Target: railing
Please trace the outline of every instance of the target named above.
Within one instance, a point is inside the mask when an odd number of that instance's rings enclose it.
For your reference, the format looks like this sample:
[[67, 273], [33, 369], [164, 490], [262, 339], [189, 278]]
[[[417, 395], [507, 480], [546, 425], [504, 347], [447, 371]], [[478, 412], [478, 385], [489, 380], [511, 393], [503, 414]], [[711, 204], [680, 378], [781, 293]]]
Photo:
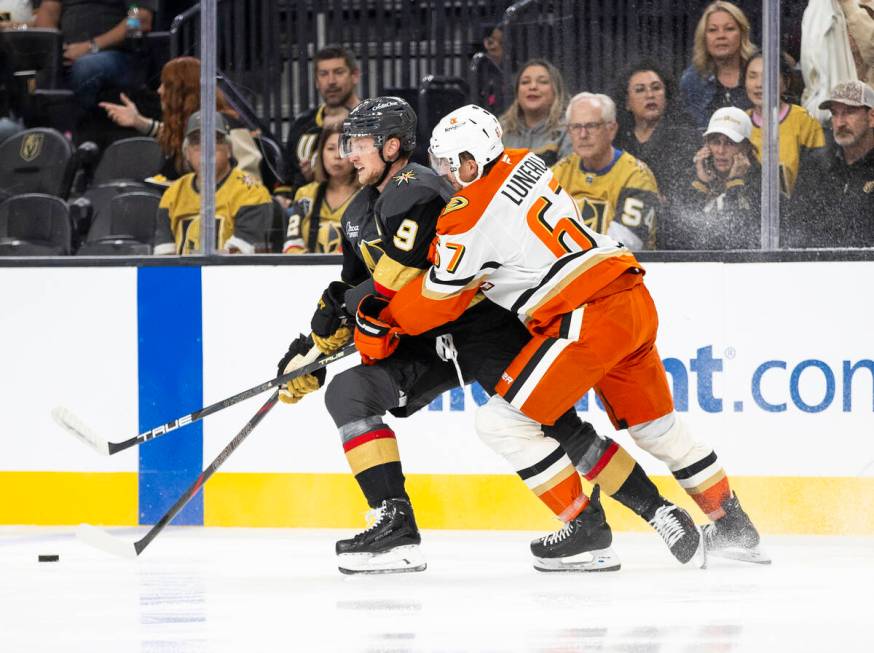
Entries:
[[[483, 25], [497, 22], [510, 3], [506, 0], [263, 0], [218, 0], [218, 68], [246, 92], [250, 102], [269, 124], [272, 132], [282, 135], [291, 117], [318, 103], [313, 76], [312, 57], [319, 48], [331, 43], [342, 43], [356, 54], [362, 74], [362, 96], [378, 95], [388, 90], [415, 92], [422, 77], [430, 74], [468, 78], [470, 60], [480, 42]], [[171, 55], [197, 55], [199, 47], [198, 6], [175, 18], [171, 28]]]

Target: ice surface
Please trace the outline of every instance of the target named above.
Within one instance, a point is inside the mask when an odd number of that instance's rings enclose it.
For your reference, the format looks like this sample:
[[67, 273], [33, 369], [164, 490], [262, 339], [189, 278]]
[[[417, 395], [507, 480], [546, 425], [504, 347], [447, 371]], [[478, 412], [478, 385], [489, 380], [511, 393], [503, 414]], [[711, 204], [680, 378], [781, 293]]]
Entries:
[[[337, 572], [332, 543], [348, 531], [174, 528], [163, 531], [136, 561], [115, 558], [73, 539], [73, 528], [0, 527], [0, 651], [113, 652], [287, 651], [402, 652], [527, 651], [558, 653], [602, 651], [633, 653], [761, 651], [874, 651], [874, 538], [826, 537], [768, 537], [764, 542], [775, 563], [770, 568], [714, 559], [707, 571], [679, 566], [655, 534], [616, 534], [614, 546], [624, 565], [620, 572], [599, 574], [544, 574], [533, 571], [526, 544], [533, 533], [425, 531], [423, 545], [430, 567], [420, 574], [347, 577]], [[132, 542], [146, 529], [117, 529], [112, 532]], [[38, 553], [59, 553], [60, 563], [37, 563]]]

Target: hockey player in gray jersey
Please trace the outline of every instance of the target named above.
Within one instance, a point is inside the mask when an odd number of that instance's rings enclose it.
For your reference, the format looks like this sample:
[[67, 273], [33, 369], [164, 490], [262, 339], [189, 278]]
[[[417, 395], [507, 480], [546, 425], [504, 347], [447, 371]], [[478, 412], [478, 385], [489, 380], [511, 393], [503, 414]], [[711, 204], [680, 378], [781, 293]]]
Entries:
[[[420, 537], [405, 483], [395, 433], [384, 421], [386, 411], [400, 417], [410, 415], [450, 388], [475, 380], [491, 393], [508, 361], [530, 336], [512, 314], [480, 298], [458, 319], [435, 332], [403, 340], [392, 357], [376, 362], [369, 360], [334, 377], [326, 389], [325, 403], [338, 429], [349, 465], [374, 514], [372, 526], [336, 545], [340, 570], [345, 573], [421, 571], [427, 566], [419, 548]], [[340, 147], [355, 167], [362, 190], [343, 216], [342, 276], [324, 291], [311, 321], [312, 335], [297, 337], [279, 364], [280, 373], [299, 367], [314, 344], [325, 354], [336, 350], [351, 338], [348, 322], [354, 317], [361, 328], [379, 328], [379, 312], [390, 296], [430, 266], [429, 253], [438, 218], [453, 190], [431, 170], [408, 161], [415, 144], [416, 115], [402, 99], [381, 96], [358, 104], [344, 123]], [[572, 411], [567, 411], [537, 444], [524, 440], [510, 462], [529, 487], [560, 519], [577, 524], [573, 534], [555, 548], [559, 559], [542, 563], [551, 570], [592, 570], [619, 569], [618, 559], [610, 548], [612, 536], [595, 494], [587, 507], [579, 501], [583, 496], [578, 470], [587, 474], [608, 449], [615, 464], [599, 466], [598, 477], [612, 496], [649, 521], [657, 514], [672, 521], [655, 529], [668, 540], [673, 555], [686, 563], [698, 548], [700, 536], [686, 512], [663, 499], [640, 467], [612, 442], [599, 436]], [[291, 404], [324, 384], [324, 371], [292, 380], [281, 395]], [[437, 353], [435, 337], [443, 355]]]

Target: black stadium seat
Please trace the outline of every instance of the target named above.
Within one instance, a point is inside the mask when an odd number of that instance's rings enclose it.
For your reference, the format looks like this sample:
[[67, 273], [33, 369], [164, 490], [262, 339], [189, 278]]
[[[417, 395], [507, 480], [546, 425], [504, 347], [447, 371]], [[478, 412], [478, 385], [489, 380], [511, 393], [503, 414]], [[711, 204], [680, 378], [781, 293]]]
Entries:
[[0, 144], [0, 191], [5, 197], [27, 193], [42, 193], [66, 199], [69, 193], [76, 165], [73, 146], [65, 137], [54, 129], [43, 128], [27, 129], [12, 136]]
[[23, 194], [8, 199], [0, 204], [0, 256], [44, 256], [69, 254], [71, 246], [71, 226], [67, 203], [59, 198], [42, 194]]
[[160, 171], [163, 161], [163, 157], [159, 144], [154, 139], [145, 137], [134, 137], [116, 141], [107, 147], [95, 170], [91, 185], [94, 186], [117, 180], [130, 180], [142, 183], [145, 178], [155, 175]]
[[78, 255], [124, 255], [151, 254], [155, 235], [157, 210], [161, 197], [149, 192], [136, 191], [117, 195], [111, 199], [108, 209], [95, 216], [85, 242], [78, 251]]

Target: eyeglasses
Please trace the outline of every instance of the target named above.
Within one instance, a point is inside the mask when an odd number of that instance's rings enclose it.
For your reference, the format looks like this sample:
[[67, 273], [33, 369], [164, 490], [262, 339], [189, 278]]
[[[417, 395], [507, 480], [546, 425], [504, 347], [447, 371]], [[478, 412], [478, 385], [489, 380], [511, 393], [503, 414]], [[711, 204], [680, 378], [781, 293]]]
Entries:
[[579, 123], [570, 123], [568, 126], [568, 131], [572, 134], [578, 134], [584, 131], [589, 132], [595, 131], [605, 125], [605, 121], [597, 121], [599, 122]]

